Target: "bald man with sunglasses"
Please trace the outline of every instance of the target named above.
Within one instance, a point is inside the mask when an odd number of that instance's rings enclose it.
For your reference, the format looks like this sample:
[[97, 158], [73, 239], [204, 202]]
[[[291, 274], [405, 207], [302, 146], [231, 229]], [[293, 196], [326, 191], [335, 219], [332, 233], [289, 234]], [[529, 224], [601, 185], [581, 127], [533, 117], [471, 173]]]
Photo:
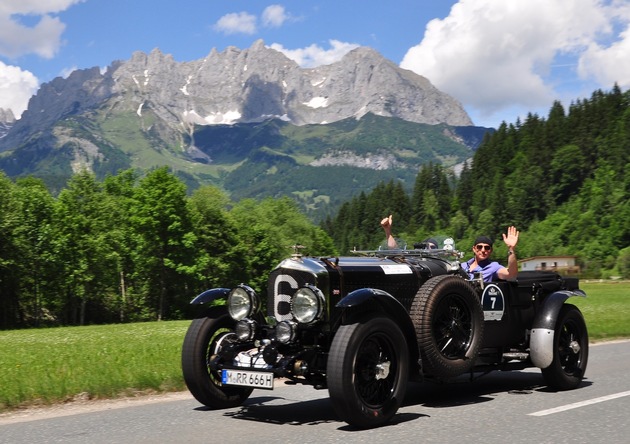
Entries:
[[508, 265], [505, 267], [499, 263], [489, 260], [493, 249], [493, 242], [488, 236], [480, 236], [476, 239], [472, 249], [474, 254], [473, 258], [461, 264], [462, 268], [467, 272], [471, 279], [475, 273], [481, 272], [483, 277], [483, 282], [490, 282], [499, 279], [508, 280], [516, 277], [518, 270], [518, 266], [515, 252], [515, 248], [518, 242], [519, 232], [513, 225], [507, 229], [507, 234], [502, 234], [503, 240], [508, 248]]
[[[508, 265], [505, 267], [499, 263], [489, 259], [493, 249], [493, 242], [488, 236], [479, 236], [475, 241], [473, 248], [474, 257], [460, 265], [464, 269], [472, 280], [474, 273], [482, 272], [483, 282], [490, 282], [499, 279], [508, 280], [516, 277], [518, 270], [518, 266], [515, 252], [515, 248], [518, 242], [519, 232], [513, 225], [507, 229], [507, 234], [502, 234], [503, 240], [508, 248]], [[388, 248], [397, 248], [397, 243], [392, 234], [392, 215], [382, 219], [381, 225], [385, 232]]]

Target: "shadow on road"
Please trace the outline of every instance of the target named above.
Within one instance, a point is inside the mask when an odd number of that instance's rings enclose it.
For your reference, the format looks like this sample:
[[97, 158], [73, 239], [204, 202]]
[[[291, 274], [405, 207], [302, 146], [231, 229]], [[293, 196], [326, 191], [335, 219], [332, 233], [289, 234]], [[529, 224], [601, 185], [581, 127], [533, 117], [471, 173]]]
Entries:
[[[451, 381], [440, 383], [430, 382], [410, 384], [407, 390], [407, 395], [403, 405], [421, 405], [432, 408], [440, 408], [473, 404], [491, 401], [499, 394], [520, 395], [528, 395], [535, 391], [554, 392], [545, 385], [542, 375], [539, 371], [518, 371], [504, 372], [496, 371], [485, 375], [475, 374], [471, 380], [470, 375], [460, 377]], [[582, 388], [593, 383], [583, 380], [581, 386]]]
[[[541, 374], [537, 372], [517, 372], [495, 372], [485, 375], [475, 374], [471, 381], [470, 376], [463, 376], [447, 382], [438, 383], [434, 382], [414, 383], [409, 384], [403, 406], [423, 406], [429, 409], [443, 408], [475, 404], [493, 401], [497, 396], [506, 394], [521, 396], [531, 394], [536, 391], [548, 391]], [[314, 425], [326, 423], [339, 423], [339, 430], [351, 431], [360, 430], [346, 424], [337, 417], [329, 398], [290, 402], [287, 398], [276, 396], [252, 396], [237, 410], [226, 411], [223, 416], [237, 419], [284, 425]], [[429, 410], [424, 414], [400, 412], [384, 427], [397, 425], [431, 415]], [[593, 384], [586, 380], [582, 382], [582, 387]], [[295, 390], [308, 390], [309, 388], [296, 387]], [[198, 410], [206, 410], [201, 406]]]
[[314, 425], [322, 423], [336, 422], [340, 422], [335, 414], [331, 403], [328, 398], [297, 402], [288, 404], [275, 405], [268, 403], [279, 398], [269, 397], [253, 397], [248, 400], [247, 404], [242, 407], [238, 411], [226, 412], [224, 416], [248, 420], [277, 424], [302, 425]]

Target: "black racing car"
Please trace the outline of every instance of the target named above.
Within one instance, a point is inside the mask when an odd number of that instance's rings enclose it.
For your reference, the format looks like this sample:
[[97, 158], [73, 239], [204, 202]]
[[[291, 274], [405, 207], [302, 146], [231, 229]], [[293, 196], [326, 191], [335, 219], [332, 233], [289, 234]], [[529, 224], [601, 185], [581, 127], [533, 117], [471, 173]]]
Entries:
[[338, 416], [349, 424], [362, 428], [381, 426], [393, 417], [403, 401], [408, 381], [447, 380], [463, 374], [496, 370], [518, 370], [530, 367], [539, 367], [548, 386], [556, 390], [576, 389], [583, 379], [588, 357], [588, 332], [580, 309], [566, 302], [572, 296], [586, 296], [579, 288], [577, 278], [567, 278], [552, 272], [520, 272], [515, 280], [484, 283], [479, 275], [471, 281], [460, 267], [461, 253], [456, 250], [452, 239], [435, 237], [440, 244], [438, 249], [413, 249], [364, 251], [348, 257], [303, 257], [298, 253], [280, 263], [269, 275], [266, 307], [253, 289], [243, 284], [231, 289], [217, 288], [205, 291], [190, 303], [206, 305], [202, 315], [193, 320], [185, 336], [182, 353], [182, 369], [187, 388], [201, 404], [218, 409], [239, 406], [256, 389], [272, 389], [278, 378], [327, 389]]

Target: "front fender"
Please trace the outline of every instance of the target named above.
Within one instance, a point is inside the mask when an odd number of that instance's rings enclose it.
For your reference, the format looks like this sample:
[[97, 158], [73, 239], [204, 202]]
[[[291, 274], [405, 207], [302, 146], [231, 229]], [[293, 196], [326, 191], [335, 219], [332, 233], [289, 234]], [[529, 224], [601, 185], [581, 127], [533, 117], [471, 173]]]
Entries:
[[400, 302], [388, 293], [379, 289], [367, 288], [363, 288], [351, 292], [339, 301], [336, 306], [345, 310], [352, 309], [362, 312], [370, 308], [378, 307], [395, 319], [402, 319], [410, 317]]
[[530, 341], [530, 356], [533, 364], [541, 369], [546, 368], [552, 363], [554, 355], [554, 336], [556, 323], [558, 315], [562, 306], [567, 299], [575, 296], [586, 297], [586, 294], [581, 290], [562, 290], [553, 293], [547, 297], [541, 311], [536, 316], [532, 325]]
[[206, 304], [212, 302], [216, 300], [227, 300], [227, 297], [231, 289], [223, 288], [213, 288], [215, 289], [210, 289], [203, 292], [194, 298], [189, 304], [195, 305]]

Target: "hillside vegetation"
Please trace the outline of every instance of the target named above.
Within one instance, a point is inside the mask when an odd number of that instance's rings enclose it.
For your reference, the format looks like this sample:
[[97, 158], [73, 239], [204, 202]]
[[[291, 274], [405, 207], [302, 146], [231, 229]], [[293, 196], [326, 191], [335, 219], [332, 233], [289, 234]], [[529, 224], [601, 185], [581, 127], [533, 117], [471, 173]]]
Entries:
[[[518, 250], [518, 258], [540, 255], [576, 255], [586, 276], [599, 277], [617, 276], [630, 277], [630, 94], [615, 87], [609, 92], [595, 91], [589, 99], [574, 102], [566, 110], [559, 102], [553, 105], [546, 118], [530, 115], [522, 122], [503, 124], [493, 135], [488, 135], [475, 154], [471, 164], [462, 170], [460, 178], [453, 177], [443, 166], [436, 164], [424, 166], [416, 178], [413, 191], [409, 194], [397, 182], [384, 182], [369, 192], [360, 194], [343, 205], [337, 216], [327, 219], [323, 225], [332, 236], [340, 251], [347, 251], [354, 247], [373, 248], [383, 240], [383, 233], [377, 222], [385, 215], [393, 214], [396, 234], [413, 242], [436, 232], [448, 233], [457, 240], [461, 249], [469, 250], [476, 235], [484, 233], [498, 240], [509, 225], [516, 225], [521, 232]], [[507, 252], [498, 247], [496, 252], [499, 259]]]
[[354, 196], [357, 192], [370, 190], [381, 181], [400, 180], [410, 189], [421, 164], [436, 162], [450, 167], [468, 159], [488, 129], [479, 127], [454, 127], [446, 125], [430, 125], [368, 114], [359, 119], [351, 118], [324, 125], [308, 125], [298, 126], [276, 119], [261, 122], [226, 125], [195, 126], [190, 134], [167, 129], [150, 108], [143, 111], [141, 118], [134, 112], [103, 107], [65, 117], [46, 130], [13, 149], [0, 153], [0, 169], [13, 179], [30, 176], [41, 178], [54, 195], [59, 193], [74, 174], [85, 168], [93, 171], [98, 181], [126, 169], [132, 169], [142, 176], [155, 168], [166, 166], [192, 190], [208, 185], [218, 186], [234, 201], [249, 198], [260, 199], [284, 196], [295, 198], [300, 208], [312, 219], [318, 221], [337, 212], [341, 204]]

